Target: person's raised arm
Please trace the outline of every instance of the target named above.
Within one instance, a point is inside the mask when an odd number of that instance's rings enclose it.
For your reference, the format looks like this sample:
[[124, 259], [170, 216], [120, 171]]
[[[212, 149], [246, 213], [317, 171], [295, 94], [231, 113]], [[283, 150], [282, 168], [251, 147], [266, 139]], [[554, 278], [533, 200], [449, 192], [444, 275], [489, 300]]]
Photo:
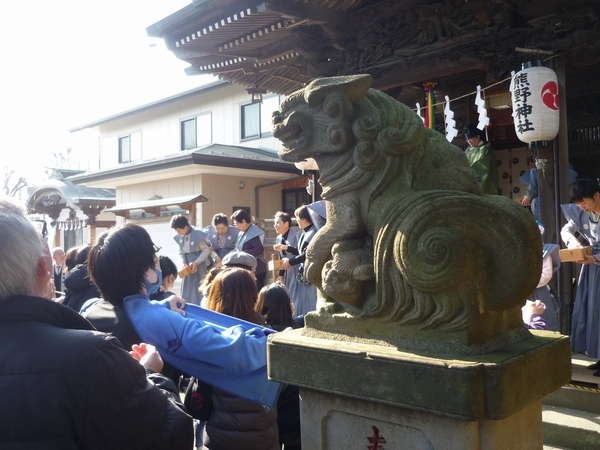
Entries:
[[574, 232], [580, 231], [578, 227], [571, 218], [563, 227], [560, 234], [563, 241], [568, 248], [581, 248], [582, 246], [576, 237]]
[[146, 378], [144, 367], [123, 349], [115, 338], [107, 337], [101, 344], [89, 350], [95, 353], [94, 363], [88, 368], [89, 378], [89, 390], [86, 394], [89, 402], [89, 415], [85, 421], [85, 430], [83, 434], [89, 440], [82, 443], [82, 447], [91, 450], [103, 450], [111, 448], [144, 449], [152, 448], [157, 449], [190, 450], [193, 446], [193, 419], [185, 413], [178, 398], [176, 388], [172, 381], [159, 374], [153, 374], [154, 379], [161, 385], [162, 390]]

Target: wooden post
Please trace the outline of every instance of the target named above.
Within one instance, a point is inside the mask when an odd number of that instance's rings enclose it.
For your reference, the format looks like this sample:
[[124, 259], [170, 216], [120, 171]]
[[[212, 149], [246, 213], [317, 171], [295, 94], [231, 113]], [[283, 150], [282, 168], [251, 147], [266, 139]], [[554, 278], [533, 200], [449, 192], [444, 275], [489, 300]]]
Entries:
[[96, 225], [94, 224], [90, 224], [90, 242], [93, 243], [95, 242], [96, 236]]
[[193, 202], [190, 206], [189, 211], [189, 218], [188, 220], [191, 226], [202, 228], [202, 224], [197, 223], [197, 210], [198, 204], [197, 202]]
[[[569, 192], [569, 159], [567, 113], [566, 97], [567, 99], [564, 56], [560, 56], [551, 60], [558, 79], [560, 106], [560, 114], [559, 133], [555, 140], [557, 162], [555, 166], [559, 170], [556, 177], [557, 185], [555, 201], [557, 211], [555, 220], [557, 232], [556, 241], [549, 241], [563, 245], [560, 236], [560, 230], [566, 222], [560, 208], [561, 204], [570, 203]], [[573, 297], [573, 285], [572, 281], [573, 271], [573, 264], [562, 264], [557, 276], [558, 286], [557, 290], [561, 303], [561, 308], [559, 318], [560, 331], [564, 334], [571, 334], [571, 316]]]
[[545, 167], [541, 170], [538, 170], [538, 192], [540, 208], [540, 219], [545, 229], [544, 236], [544, 242], [548, 243], [557, 242], [556, 216], [555, 187], [555, 158], [553, 152], [553, 146], [551, 141], [548, 146], [538, 148], [538, 158], [546, 161]]
[[[55, 228], [55, 231], [53, 240], [53, 244], [51, 247], [51, 248], [61, 246], [61, 230], [60, 230], [57, 228]], [[65, 251], [67, 250], [66, 248]]]

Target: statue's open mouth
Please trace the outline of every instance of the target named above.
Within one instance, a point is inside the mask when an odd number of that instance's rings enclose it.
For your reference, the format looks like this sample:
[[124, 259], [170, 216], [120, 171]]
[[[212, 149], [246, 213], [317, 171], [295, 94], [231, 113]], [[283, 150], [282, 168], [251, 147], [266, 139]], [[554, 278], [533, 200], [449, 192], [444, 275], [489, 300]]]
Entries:
[[280, 154], [284, 160], [283, 155], [291, 156], [296, 151], [304, 147], [306, 142], [306, 137], [301, 126], [296, 122], [283, 125], [274, 129], [273, 136], [281, 141], [283, 146], [284, 147], [280, 153]]

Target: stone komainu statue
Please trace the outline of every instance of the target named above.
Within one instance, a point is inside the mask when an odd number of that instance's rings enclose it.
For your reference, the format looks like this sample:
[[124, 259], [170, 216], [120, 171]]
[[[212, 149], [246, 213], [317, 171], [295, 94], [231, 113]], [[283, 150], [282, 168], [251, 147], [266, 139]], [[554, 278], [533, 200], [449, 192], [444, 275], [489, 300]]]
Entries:
[[305, 274], [311, 282], [320, 288], [324, 297], [354, 316], [447, 331], [465, 329], [487, 311], [499, 312], [522, 305], [539, 280], [542, 246], [538, 229], [529, 212], [505, 197], [483, 195], [462, 151], [449, 143], [440, 133], [424, 127], [420, 118], [409, 108], [385, 94], [370, 88], [372, 79], [368, 74], [318, 79], [288, 97], [273, 116], [273, 135], [281, 140], [284, 148], [279, 154], [282, 160], [296, 162], [313, 157], [319, 166], [323, 196], [327, 201], [327, 222], [308, 247]]

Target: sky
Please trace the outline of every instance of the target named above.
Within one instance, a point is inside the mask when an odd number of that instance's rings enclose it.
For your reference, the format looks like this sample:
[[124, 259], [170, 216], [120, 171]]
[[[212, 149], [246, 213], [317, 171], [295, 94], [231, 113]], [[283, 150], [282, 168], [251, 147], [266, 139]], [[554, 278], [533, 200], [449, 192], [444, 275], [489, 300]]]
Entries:
[[26, 178], [31, 185], [46, 178], [44, 166], [52, 166], [56, 159], [53, 153], [65, 153], [66, 147], [73, 147], [78, 142], [67, 130], [198, 86], [213, 79], [207, 76], [186, 76], [184, 70], [188, 64], [179, 60], [167, 50], [162, 40], [148, 37], [145, 28], [189, 4], [192, 0], [56, 0], [52, 2], [45, 0], [6, 0], [0, 4], [0, 177], [8, 169]]

